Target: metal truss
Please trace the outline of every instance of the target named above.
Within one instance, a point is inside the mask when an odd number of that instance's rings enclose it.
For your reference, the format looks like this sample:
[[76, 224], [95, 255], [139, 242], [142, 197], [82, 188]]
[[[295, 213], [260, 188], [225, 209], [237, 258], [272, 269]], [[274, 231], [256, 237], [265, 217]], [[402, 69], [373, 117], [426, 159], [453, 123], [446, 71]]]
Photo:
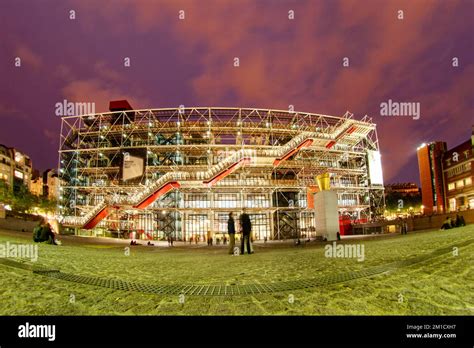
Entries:
[[[154, 222], [151, 228], [185, 239], [186, 216], [193, 212], [209, 216], [210, 229], [214, 231], [213, 212], [230, 212], [234, 207], [218, 207], [213, 200], [215, 195], [236, 194], [236, 209], [244, 209], [246, 197], [261, 197], [256, 194], [266, 195], [268, 203], [261, 207], [246, 207], [254, 214], [268, 214], [269, 225], [274, 225], [274, 215], [280, 211], [295, 212], [295, 216], [314, 213], [307, 207], [306, 190], [315, 184], [315, 176], [328, 171], [331, 175], [331, 186], [338, 191], [341, 213], [357, 214], [357, 218], [374, 219], [384, 212], [383, 186], [371, 185], [368, 171], [367, 150], [379, 151], [375, 125], [368, 116], [356, 121], [348, 111], [341, 117], [317, 114], [264, 109], [194, 107], [180, 108], [135, 110], [63, 117], [61, 126], [58, 171], [62, 182], [60, 210], [64, 223], [81, 228], [100, 213], [105, 216], [96, 226], [110, 229], [115, 218], [113, 228], [119, 229], [125, 216], [166, 213]], [[145, 154], [146, 169], [143, 176], [132, 184], [121, 179], [121, 162], [125, 152], [140, 150]], [[204, 208], [186, 208], [183, 196], [199, 194], [211, 202]], [[278, 226], [271, 226], [271, 237], [281, 236]], [[279, 195], [289, 201], [285, 204], [275, 198]], [[162, 188], [169, 183], [177, 183], [166, 191]]]

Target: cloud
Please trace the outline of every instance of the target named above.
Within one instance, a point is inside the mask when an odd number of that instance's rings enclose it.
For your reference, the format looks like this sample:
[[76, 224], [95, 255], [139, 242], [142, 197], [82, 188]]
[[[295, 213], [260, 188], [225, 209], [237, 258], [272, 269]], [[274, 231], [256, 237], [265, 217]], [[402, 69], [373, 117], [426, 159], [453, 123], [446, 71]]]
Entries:
[[54, 132], [48, 129], [43, 129], [43, 134], [46, 139], [48, 139], [49, 143], [53, 145], [56, 144], [58, 144], [58, 136], [57, 132]]
[[95, 103], [95, 108], [96, 112], [104, 112], [108, 111], [109, 104], [110, 100], [127, 99], [132, 106], [137, 109], [149, 107], [149, 100], [129, 91], [108, 83], [101, 79], [95, 78], [93, 79], [81, 80], [73, 81], [67, 84], [62, 90], [63, 95], [68, 101], [77, 102], [91, 102]]
[[[98, 6], [95, 0], [72, 1], [71, 8], [76, 10], [76, 20], [68, 23], [68, 35], [53, 34], [67, 60], [58, 59], [53, 66], [55, 79], [49, 79], [51, 73], [42, 68], [43, 79], [59, 90], [49, 94], [63, 96], [72, 101], [95, 101], [97, 111], [107, 111], [110, 99], [127, 98], [135, 108], [177, 104], [261, 107], [286, 109], [290, 103], [298, 110], [339, 116], [349, 109], [359, 118], [367, 113], [377, 123], [386, 180], [390, 181], [412, 169], [416, 148], [422, 141], [439, 140], [457, 141], [456, 135], [462, 132], [473, 108], [472, 81], [474, 74], [470, 15], [474, 3], [470, 1], [376, 1], [258, 1], [246, 0], [231, 2], [218, 0], [194, 1], [158, 1], [141, 0], [105, 1]], [[421, 119], [416, 121], [402, 118], [384, 118], [379, 115], [379, 104], [388, 100], [421, 102]], [[23, 52], [25, 64], [38, 68], [60, 55], [49, 50], [40, 57], [31, 49], [41, 36], [35, 37], [33, 42], [15, 33], [15, 24], [9, 24], [17, 38], [9, 45]], [[33, 81], [38, 100], [49, 100], [37, 90], [39, 83], [29, 76], [24, 76], [24, 86]], [[133, 67], [125, 71], [119, 66], [124, 56], [132, 57]], [[15, 93], [5, 89], [5, 100], [17, 98], [17, 105], [24, 105]], [[457, 70], [450, 66], [451, 56], [459, 56], [461, 65]], [[341, 65], [344, 57], [349, 57], [350, 66], [346, 68]], [[295, 20], [288, 20], [289, 9], [295, 10]], [[185, 10], [185, 20], [178, 20], [179, 10]], [[234, 57], [240, 58], [240, 67], [233, 67]], [[397, 19], [399, 9], [404, 11], [404, 20]]]
[[25, 62], [27, 66], [31, 66], [33, 69], [38, 70], [43, 64], [43, 62], [39, 54], [35, 53], [30, 47], [24, 44], [18, 44], [15, 50], [16, 57], [20, 57], [22, 66], [25, 66]]

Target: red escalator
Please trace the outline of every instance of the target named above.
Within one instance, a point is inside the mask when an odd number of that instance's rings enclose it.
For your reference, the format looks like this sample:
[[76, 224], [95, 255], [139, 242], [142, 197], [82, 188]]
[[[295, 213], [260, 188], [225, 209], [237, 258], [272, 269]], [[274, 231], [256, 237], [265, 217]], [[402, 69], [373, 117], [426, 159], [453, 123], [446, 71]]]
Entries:
[[344, 136], [347, 135], [351, 134], [356, 130], [356, 126], [354, 126], [352, 125], [344, 131], [339, 134], [335, 139], [328, 142], [325, 147], [328, 149], [332, 148], [337, 142], [339, 140]]
[[114, 207], [113, 207], [106, 206], [102, 209], [83, 226], [84, 229], [91, 229], [95, 227], [98, 223], [108, 216]]
[[175, 188], [179, 188], [180, 186], [179, 182], [174, 181], [173, 182], [169, 182], [160, 187], [158, 190], [151, 194], [140, 202], [140, 203], [134, 206], [134, 208], [139, 209], [143, 209], [147, 207], [153, 203], [154, 201], [168, 192]]
[[307, 139], [301, 143], [296, 147], [288, 152], [283, 156], [274, 160], [274, 164], [273, 162], [274, 167], [278, 166], [279, 164], [298, 152], [299, 151], [303, 148], [311, 146], [312, 142], [313, 144], [313, 139]]
[[213, 186], [215, 184], [229, 175], [242, 166], [251, 162], [251, 158], [242, 158], [236, 162], [226, 169], [222, 171], [210, 179], [208, 180], [203, 181], [203, 184], [209, 187]]

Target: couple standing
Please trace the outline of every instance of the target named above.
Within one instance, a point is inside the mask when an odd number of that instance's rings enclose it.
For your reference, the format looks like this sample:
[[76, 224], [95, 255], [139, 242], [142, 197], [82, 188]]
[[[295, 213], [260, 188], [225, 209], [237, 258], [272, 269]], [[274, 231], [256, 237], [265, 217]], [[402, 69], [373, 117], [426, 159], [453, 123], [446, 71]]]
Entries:
[[[240, 223], [242, 236], [241, 241], [241, 246], [240, 253], [243, 254], [245, 253], [244, 244], [246, 243], [248, 255], [252, 253], [250, 240], [251, 232], [251, 222], [249, 216], [244, 209], [242, 214], [240, 216]], [[229, 246], [229, 254], [234, 254], [235, 240], [235, 223], [233, 217], [233, 212], [229, 213], [228, 226], [228, 231], [230, 243]]]

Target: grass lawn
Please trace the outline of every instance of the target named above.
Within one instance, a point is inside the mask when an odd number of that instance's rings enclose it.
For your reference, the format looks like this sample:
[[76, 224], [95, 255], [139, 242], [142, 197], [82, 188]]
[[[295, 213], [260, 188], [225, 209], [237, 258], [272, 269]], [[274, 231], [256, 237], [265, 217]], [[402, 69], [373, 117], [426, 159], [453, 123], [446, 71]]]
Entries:
[[[182, 304], [178, 296], [130, 292], [65, 281], [34, 274], [27, 270], [0, 265], [0, 315], [474, 315], [474, 243], [459, 248], [458, 256], [449, 253], [384, 274], [361, 278], [337, 284], [284, 292], [234, 296], [186, 296]], [[365, 240], [345, 241], [351, 243], [363, 243], [365, 250], [365, 260], [360, 262], [355, 258], [326, 258], [323, 245], [309, 245], [305, 247], [256, 245], [254, 255], [229, 256], [224, 248], [178, 246], [173, 248], [140, 246], [132, 247], [129, 256], [123, 251], [126, 245], [113, 242], [92, 243], [86, 238], [74, 237], [64, 238], [62, 246], [40, 245], [37, 264], [67, 273], [151, 284], [265, 284], [288, 280], [309, 279], [333, 274], [360, 270], [405, 259], [474, 238], [474, 225], [451, 230], [411, 233], [405, 236], [388, 236]], [[32, 243], [30, 234], [10, 231], [0, 231], [0, 243]]]

